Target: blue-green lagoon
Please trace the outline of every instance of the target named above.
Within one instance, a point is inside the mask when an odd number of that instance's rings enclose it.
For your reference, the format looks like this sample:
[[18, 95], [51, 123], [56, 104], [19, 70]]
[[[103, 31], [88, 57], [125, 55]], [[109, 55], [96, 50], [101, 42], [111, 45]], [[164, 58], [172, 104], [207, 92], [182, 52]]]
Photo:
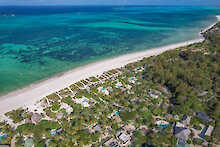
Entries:
[[208, 26], [216, 21], [216, 15], [220, 14], [220, 9], [213, 7], [198, 7], [186, 6], [188, 7], [178, 6], [167, 7], [159, 6], [70, 6], [48, 7], [44, 6], [33, 7], [23, 6], [15, 7], [1, 6], [0, 11], [0, 96], [11, 91], [28, 85], [37, 81], [45, 79], [54, 75], [91, 62], [114, 56], [161, 46], [190, 40], [198, 38], [198, 34], [200, 30]]

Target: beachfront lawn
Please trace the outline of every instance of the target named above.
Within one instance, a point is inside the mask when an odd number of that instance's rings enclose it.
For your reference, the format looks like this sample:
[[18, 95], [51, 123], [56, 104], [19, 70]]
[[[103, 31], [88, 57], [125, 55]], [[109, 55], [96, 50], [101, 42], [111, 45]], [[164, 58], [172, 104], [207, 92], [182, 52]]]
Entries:
[[83, 88], [85, 86], [80, 82], [77, 82], [74, 84], [80, 88]]
[[49, 95], [46, 97], [50, 100], [54, 101], [58, 101], [60, 99], [58, 95], [55, 93]]
[[70, 85], [70, 89], [75, 92], [76, 91], [80, 90], [79, 89], [75, 84], [71, 84], [73, 85]]
[[81, 98], [85, 96], [86, 97], [90, 97], [90, 93], [86, 90], [85, 89], [83, 90], [79, 90], [76, 95], [75, 97], [77, 98]]
[[63, 88], [65, 89], [60, 90], [59, 93], [62, 97], [63, 96], [70, 95], [71, 93], [69, 89], [67, 88]]
[[60, 108], [60, 103], [58, 102], [54, 102], [51, 109], [53, 111], [58, 111]]
[[56, 113], [55, 113], [51, 111], [51, 107], [48, 107], [44, 109], [44, 111], [48, 117], [56, 119]]
[[[114, 69], [107, 71], [112, 74], [114, 74], [118, 73], [117, 69]], [[118, 70], [120, 70], [119, 68]]]
[[83, 80], [79, 81], [85, 85], [88, 85], [89, 83], [87, 81]]
[[99, 81], [96, 77], [92, 76], [94, 77], [90, 77], [89, 80], [92, 82], [98, 82]]

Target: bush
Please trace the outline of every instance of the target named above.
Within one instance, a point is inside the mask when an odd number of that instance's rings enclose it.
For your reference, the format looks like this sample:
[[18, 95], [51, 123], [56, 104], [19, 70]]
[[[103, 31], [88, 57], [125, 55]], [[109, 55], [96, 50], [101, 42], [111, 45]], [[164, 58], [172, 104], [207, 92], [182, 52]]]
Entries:
[[136, 112], [134, 111], [129, 112], [127, 111], [123, 111], [125, 112], [121, 112], [120, 115], [121, 119], [124, 121], [134, 120], [136, 117]]
[[59, 96], [55, 93], [51, 94], [46, 97], [51, 100], [55, 101], [59, 100]]
[[58, 111], [60, 108], [60, 104], [58, 102], [54, 102], [53, 106], [52, 107], [52, 111]]
[[26, 115], [24, 110], [22, 108], [18, 108], [20, 109], [9, 111], [11, 112], [7, 112], [5, 115], [11, 119], [12, 119], [14, 123], [18, 123], [24, 120], [27, 115]]
[[202, 144], [204, 141], [203, 140], [198, 138], [194, 138], [193, 140], [193, 144], [196, 145], [202, 145]]
[[23, 124], [17, 127], [16, 131], [20, 133], [25, 135], [30, 133], [34, 130], [32, 129], [36, 126], [32, 123], [25, 123], [27, 124]]

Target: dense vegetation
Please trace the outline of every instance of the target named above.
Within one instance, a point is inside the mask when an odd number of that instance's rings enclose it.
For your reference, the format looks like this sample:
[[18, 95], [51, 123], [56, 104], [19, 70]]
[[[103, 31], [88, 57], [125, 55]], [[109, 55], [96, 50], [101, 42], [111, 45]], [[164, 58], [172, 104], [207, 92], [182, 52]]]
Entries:
[[[180, 48], [178, 50], [168, 51], [156, 57], [149, 58], [140, 62], [145, 65], [145, 76], [144, 80], [150, 80], [155, 83], [159, 83], [168, 87], [172, 94], [170, 101], [171, 105], [168, 110], [170, 114], [192, 114], [195, 112], [204, 112], [210, 116], [216, 121], [216, 125], [214, 135], [220, 142], [220, 28], [220, 22], [214, 28], [204, 33], [205, 40], [203, 43], [199, 43]], [[198, 97], [198, 95], [206, 90], [208, 94], [202, 97]]]

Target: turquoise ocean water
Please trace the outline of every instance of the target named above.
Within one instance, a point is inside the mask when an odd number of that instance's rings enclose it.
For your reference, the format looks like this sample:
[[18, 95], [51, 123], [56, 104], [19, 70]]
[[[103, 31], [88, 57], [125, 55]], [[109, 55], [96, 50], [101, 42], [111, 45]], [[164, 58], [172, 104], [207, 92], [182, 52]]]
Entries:
[[206, 27], [216, 21], [215, 15], [220, 14], [220, 9], [213, 7], [182, 7], [142, 6], [88, 6], [32, 7], [0, 7], [0, 96], [8, 92], [23, 87], [40, 80], [50, 77], [54, 75], [91, 62], [123, 54], [151, 48], [194, 39], [198, 38], [198, 34], [201, 29]]

